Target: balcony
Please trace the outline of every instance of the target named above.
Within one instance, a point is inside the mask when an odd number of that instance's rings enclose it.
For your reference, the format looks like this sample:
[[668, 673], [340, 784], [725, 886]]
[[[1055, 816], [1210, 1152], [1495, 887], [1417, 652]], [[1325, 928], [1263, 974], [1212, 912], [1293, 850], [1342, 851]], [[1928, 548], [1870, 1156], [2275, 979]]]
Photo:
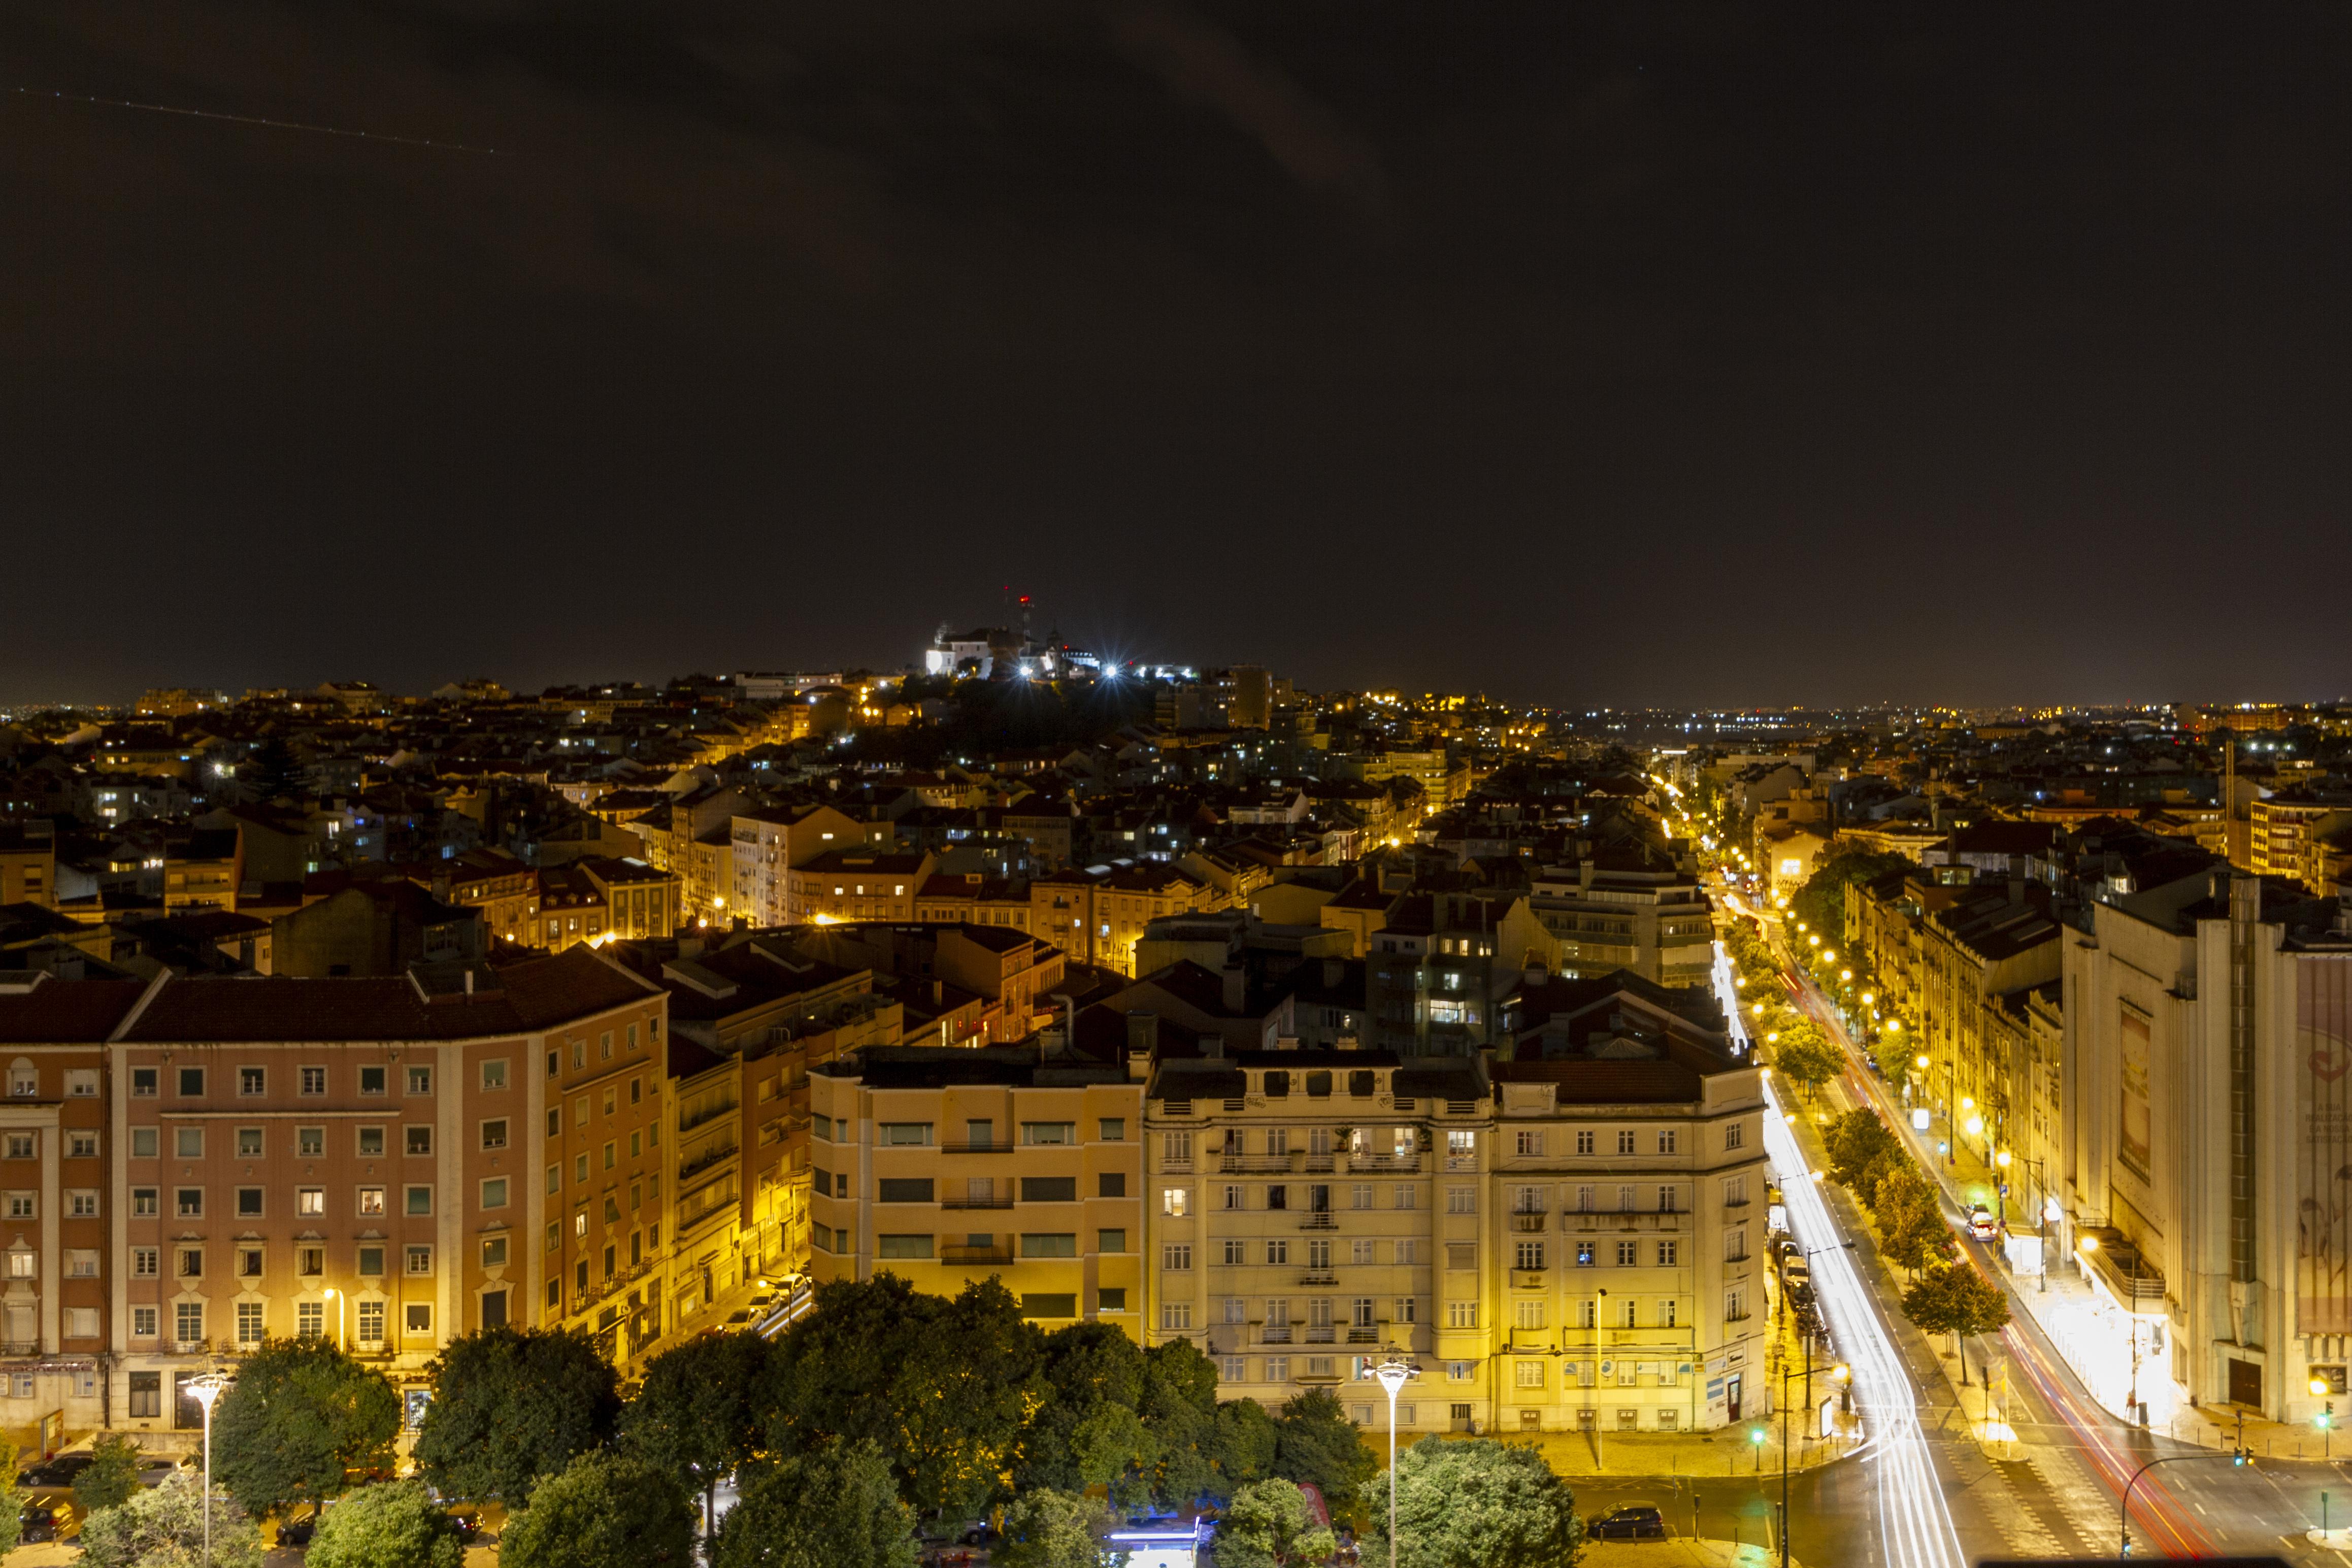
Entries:
[[1328, 1344], [1336, 1343], [1336, 1329], [1328, 1325], [1309, 1325], [1305, 1332], [1305, 1343], [1311, 1344]]
[[1422, 1168], [1422, 1159], [1418, 1153], [1383, 1155], [1355, 1152], [1348, 1156], [1348, 1166], [1350, 1172], [1365, 1174], [1417, 1174]]
[[740, 1108], [739, 1103], [731, 1100], [719, 1103], [702, 1107], [681, 1118], [678, 1128], [681, 1133], [692, 1130], [719, 1117], [734, 1113]]
[[1381, 1343], [1381, 1331], [1376, 1328], [1358, 1328], [1348, 1330], [1348, 1343], [1352, 1344], [1377, 1344]]
[[[992, 1141], [983, 1143], [958, 1142], [942, 1143], [937, 1145], [942, 1152], [953, 1154], [984, 1154], [1011, 1153], [1019, 1145], [1007, 1142]], [[1182, 1168], [1181, 1165], [1169, 1167]]]
[[1511, 1215], [1514, 1231], [1524, 1233], [1540, 1233], [1546, 1228], [1548, 1215], [1545, 1211], [1517, 1211]]
[[207, 1353], [211, 1342], [207, 1339], [200, 1338], [190, 1340], [176, 1340], [170, 1342], [172, 1353], [181, 1354], [194, 1354]]
[[1305, 1161], [1305, 1174], [1332, 1174], [1336, 1166], [1335, 1156], [1328, 1155], [1317, 1155], [1309, 1153]]
[[1013, 1197], [967, 1197], [941, 1199], [940, 1208], [952, 1210], [1011, 1209], [1016, 1205]]
[[1338, 1227], [1335, 1216], [1328, 1211], [1318, 1210], [1307, 1213], [1300, 1219], [1300, 1228], [1309, 1230], [1336, 1230]]
[[1338, 1278], [1335, 1272], [1328, 1269], [1310, 1269], [1299, 1277], [1299, 1283], [1303, 1286], [1331, 1286], [1338, 1284]]
[[1262, 1329], [1258, 1341], [1260, 1344], [1276, 1345], [1287, 1345], [1293, 1343], [1293, 1331], [1289, 1325], [1266, 1325]]
[[1242, 1155], [1227, 1154], [1221, 1156], [1220, 1166], [1222, 1174], [1291, 1174], [1296, 1168], [1291, 1155]]
[[1337, 1384], [1345, 1380], [1345, 1374], [1336, 1366], [1330, 1369], [1322, 1371], [1312, 1370], [1297, 1371], [1293, 1372], [1293, 1381], [1304, 1384]]
[[1520, 1289], [1542, 1289], [1547, 1282], [1548, 1271], [1542, 1269], [1525, 1269], [1514, 1268], [1511, 1271], [1511, 1286]]
[[956, 1264], [1000, 1264], [1013, 1262], [1014, 1254], [1012, 1246], [950, 1246], [940, 1249], [940, 1261]]
[[1687, 1228], [1689, 1212], [1682, 1210], [1655, 1211], [1611, 1210], [1607, 1211], [1570, 1211], [1563, 1215], [1562, 1228], [1580, 1232], [1612, 1232], [1678, 1231]]
[[713, 1145], [680, 1165], [677, 1180], [682, 1183], [690, 1180], [737, 1155], [738, 1149], [732, 1143]]

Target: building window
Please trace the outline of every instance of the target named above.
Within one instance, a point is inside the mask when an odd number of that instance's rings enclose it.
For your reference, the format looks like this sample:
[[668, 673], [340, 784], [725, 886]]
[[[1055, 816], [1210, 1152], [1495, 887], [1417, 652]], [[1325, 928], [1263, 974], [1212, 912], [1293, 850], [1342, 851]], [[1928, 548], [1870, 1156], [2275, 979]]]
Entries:
[[1516, 1243], [1515, 1267], [1521, 1270], [1538, 1270], [1545, 1268], [1545, 1244], [1540, 1241], [1523, 1241]]
[[1544, 1137], [1542, 1131], [1529, 1130], [1519, 1130], [1515, 1134], [1515, 1151], [1517, 1155], [1529, 1157], [1539, 1156], [1543, 1154]]
[[[205, 1070], [202, 1067], [184, 1067], [178, 1070], [177, 1082], [177, 1092], [181, 1097], [200, 1098], [205, 1093]], [[198, 1337], [184, 1335], [183, 1338]]]
[[237, 1092], [240, 1096], [260, 1096], [267, 1092], [267, 1072], [265, 1068], [255, 1066], [242, 1066], [237, 1069]]
[[1169, 1243], [1163, 1245], [1162, 1268], [1166, 1270], [1189, 1271], [1192, 1268], [1192, 1249], [1189, 1243]]
[[322, 1336], [324, 1325], [324, 1301], [301, 1301], [295, 1304], [295, 1322], [297, 1337], [316, 1339]]
[[100, 1216], [100, 1196], [96, 1189], [72, 1189], [66, 1194], [68, 1217], [78, 1218], [94, 1218]]
[[1162, 1211], [1164, 1216], [1180, 1218], [1189, 1215], [1189, 1189], [1179, 1187], [1163, 1189]]
[[502, 1118], [485, 1121], [480, 1125], [481, 1147], [485, 1150], [503, 1149], [508, 1146], [508, 1121]]
[[[99, 1313], [96, 1308], [66, 1308], [64, 1312], [64, 1337], [70, 1340], [89, 1340], [99, 1336]], [[77, 1393], [86, 1396], [94, 1394], [94, 1375], [81, 1374], [77, 1378]]]
[[1672, 1129], [1660, 1129], [1657, 1134], [1657, 1153], [1661, 1155], [1675, 1155], [1678, 1149], [1678, 1131]]
[[1447, 1189], [1447, 1212], [1451, 1214], [1468, 1214], [1475, 1212], [1476, 1188], [1470, 1186], [1454, 1186]]
[[322, 1127], [299, 1127], [297, 1140], [298, 1157], [314, 1158], [323, 1156], [324, 1132]]
[[263, 1188], [241, 1186], [236, 1189], [236, 1214], [238, 1218], [257, 1218], [263, 1216]]
[[131, 1073], [132, 1097], [155, 1097], [159, 1092], [159, 1069], [149, 1067], [142, 1068], [133, 1067]]
[[379, 1301], [361, 1301], [356, 1306], [356, 1339], [363, 1345], [379, 1345], [383, 1342], [385, 1327], [385, 1302]]
[[1664, 1240], [1657, 1243], [1657, 1262], [1660, 1267], [1673, 1267], [1678, 1264], [1678, 1242], [1674, 1240]]
[[362, 1158], [378, 1158], [383, 1156], [385, 1150], [385, 1129], [381, 1125], [357, 1127], [357, 1155]]
[[[133, 1418], [160, 1418], [162, 1415], [162, 1374], [158, 1372], [133, 1372], [129, 1373], [128, 1399], [128, 1415]], [[143, 1337], [154, 1337], [156, 1309], [151, 1307], [134, 1308], [134, 1320], [143, 1314], [144, 1330], [134, 1327], [134, 1333]]]
[[433, 1151], [433, 1130], [431, 1126], [411, 1123], [403, 1132], [410, 1155], [430, 1155]]
[[94, 1132], [71, 1131], [67, 1134], [68, 1144], [67, 1154], [68, 1157], [93, 1158], [99, 1155], [99, 1134]]
[[404, 1249], [404, 1270], [407, 1274], [413, 1276], [430, 1275], [433, 1271], [433, 1249], [428, 1245], [411, 1245]]
[[1726, 1124], [1724, 1131], [1724, 1148], [1727, 1151], [1740, 1149], [1744, 1145], [1744, 1123], [1733, 1122]]
[[[508, 1059], [493, 1059], [483, 1061], [480, 1065], [480, 1087], [486, 1091], [504, 1090], [508, 1085]], [[634, 1038], [634, 1026], [631, 1032]]]
[[413, 1065], [406, 1070], [406, 1093], [411, 1096], [429, 1095], [432, 1092], [433, 1071], [431, 1067]]
[[1190, 1302], [1164, 1302], [1161, 1309], [1160, 1326], [1163, 1331], [1189, 1331], [1192, 1327], [1192, 1307]]
[[1020, 1239], [1020, 1255], [1024, 1258], [1052, 1258], [1077, 1256], [1076, 1233], [1023, 1233]]
[[299, 1092], [305, 1097], [323, 1096], [327, 1091], [327, 1069], [323, 1066], [301, 1066], [298, 1072]]
[[175, 1189], [175, 1213], [179, 1218], [202, 1218], [204, 1212], [204, 1190], [199, 1187], [184, 1187]]
[[931, 1235], [882, 1234], [876, 1237], [877, 1257], [887, 1259], [928, 1259], [933, 1256], [934, 1239]]
[[429, 1303], [409, 1302], [404, 1307], [405, 1332], [414, 1336], [427, 1336], [432, 1333], [432, 1307]]
[[236, 1130], [236, 1153], [239, 1158], [260, 1158], [264, 1153], [264, 1129], [257, 1127], [241, 1127]]
[[1657, 1326], [1670, 1328], [1677, 1325], [1678, 1302], [1673, 1299], [1662, 1299], [1658, 1304]]
[[387, 1092], [387, 1069], [383, 1065], [361, 1066], [358, 1070], [358, 1092], [363, 1096], [383, 1096]]
[[174, 1129], [175, 1157], [184, 1160], [202, 1159], [204, 1153], [204, 1129], [200, 1126], [184, 1126]]
[[131, 1158], [152, 1158], [160, 1156], [160, 1129], [151, 1126], [131, 1128]]
[[183, 1301], [175, 1303], [175, 1339], [182, 1343], [193, 1343], [205, 1338], [205, 1303], [200, 1301]]
[[1657, 1188], [1657, 1208], [1659, 1212], [1666, 1213], [1675, 1212], [1678, 1208], [1677, 1189], [1671, 1186], [1662, 1186]]
[[1514, 1363], [1514, 1385], [1520, 1388], [1539, 1389], [1545, 1386], [1545, 1363], [1536, 1360], [1518, 1360]]
[[156, 1278], [159, 1274], [159, 1249], [152, 1247], [135, 1247], [130, 1249], [131, 1276], [135, 1278]]
[[487, 1209], [503, 1208], [508, 1204], [508, 1179], [504, 1177], [485, 1178], [481, 1184], [480, 1207]]
[[1545, 1302], [1540, 1300], [1528, 1299], [1516, 1301], [1516, 1327], [1522, 1330], [1541, 1330], [1545, 1325]]
[[385, 1189], [379, 1186], [367, 1186], [357, 1188], [358, 1213], [362, 1216], [382, 1216], [385, 1214]]
[[1446, 1303], [1447, 1325], [1448, 1329], [1475, 1329], [1477, 1325], [1477, 1302], [1474, 1301], [1450, 1301]]
[[152, 1187], [135, 1187], [131, 1190], [132, 1217], [137, 1218], [157, 1218], [160, 1214], [159, 1191]]

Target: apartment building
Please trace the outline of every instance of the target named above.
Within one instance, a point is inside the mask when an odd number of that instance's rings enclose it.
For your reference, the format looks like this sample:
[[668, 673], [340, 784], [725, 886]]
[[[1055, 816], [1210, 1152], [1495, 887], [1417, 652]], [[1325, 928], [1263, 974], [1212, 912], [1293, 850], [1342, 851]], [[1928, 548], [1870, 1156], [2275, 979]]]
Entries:
[[1548, 868], [1534, 881], [1528, 897], [1509, 912], [1500, 928], [1504, 953], [1515, 967], [1527, 953], [1538, 954], [1552, 973], [1591, 976], [1623, 969], [1653, 982], [1673, 986], [1704, 985], [1712, 963], [1712, 909], [1696, 876], [1654, 849], [1603, 850], [1575, 866]]
[[0, 1043], [10, 1074], [0, 1113], [0, 1183], [7, 1201], [5, 1289], [0, 1291], [0, 1414], [19, 1426], [62, 1409], [68, 1427], [188, 1431], [197, 1419], [184, 1385], [268, 1336], [331, 1333], [420, 1396], [425, 1365], [453, 1336], [498, 1322], [571, 1322], [612, 1335], [615, 1319], [598, 1311], [630, 1250], [659, 1250], [663, 1195], [653, 1124], [662, 1102], [663, 995], [584, 949], [501, 969], [455, 965], [388, 978], [60, 981], [39, 976], [0, 987]]
[[2319, 843], [2326, 835], [2352, 823], [2352, 792], [2295, 785], [2252, 800], [2248, 808], [2249, 868], [2256, 874], [2297, 881], [2315, 895], [2331, 892], [2334, 883], [2324, 879], [2326, 867]]
[[937, 872], [937, 858], [929, 853], [906, 853], [877, 850], [831, 850], [786, 873], [788, 904], [795, 920], [816, 922], [865, 921], [910, 922], [915, 920], [919, 892]]
[[1060, 948], [1071, 961], [1098, 966], [1124, 975], [1135, 975], [1135, 946], [1153, 921], [1171, 915], [1222, 906], [1214, 891], [1197, 878], [1164, 864], [1145, 862], [1053, 873], [1032, 879], [1029, 892], [1034, 912], [1027, 929]]
[[1761, 1082], [1696, 1001], [1621, 977], [1553, 985], [1512, 1019], [1499, 1052], [1412, 1061], [1381, 1051], [1278, 1051], [1157, 1058], [1145, 1112], [1151, 1342], [1189, 1337], [1219, 1361], [1223, 1384], [1274, 1406], [1308, 1386], [1333, 1386], [1368, 1424], [1381, 1394], [1369, 1368], [1390, 1353], [1409, 1355], [1423, 1371], [1397, 1414], [1405, 1431], [1668, 1430], [1720, 1426], [1762, 1406], [1764, 1185]]
[[740, 810], [730, 819], [731, 870], [735, 884], [730, 910], [757, 926], [781, 925], [805, 916], [793, 900], [789, 872], [835, 850], [855, 847], [885, 851], [894, 846], [893, 830], [889, 822], [864, 822], [829, 806], [819, 805]]
[[868, 1050], [812, 1068], [812, 1273], [820, 1282], [895, 1271], [926, 1291], [952, 1295], [971, 1281], [1001, 1277], [1028, 1316], [1049, 1327], [1077, 1320], [1113, 1322], [1140, 1340], [1145, 1281], [1141, 1125], [1145, 1065], [1016, 1046], [975, 1049], [905, 1047]]

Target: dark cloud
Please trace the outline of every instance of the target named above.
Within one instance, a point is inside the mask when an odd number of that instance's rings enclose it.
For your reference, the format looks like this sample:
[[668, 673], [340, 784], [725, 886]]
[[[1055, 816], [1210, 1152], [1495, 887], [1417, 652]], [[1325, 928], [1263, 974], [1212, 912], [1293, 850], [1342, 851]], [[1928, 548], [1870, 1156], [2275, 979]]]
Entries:
[[12, 10], [9, 84], [497, 148], [495, 158], [0, 94], [0, 351], [14, 636], [0, 697], [127, 694], [148, 683], [278, 684], [354, 673], [410, 687], [478, 670], [523, 683], [699, 667], [903, 661], [939, 620], [983, 617], [1013, 580], [1073, 631], [1141, 653], [1269, 661], [1309, 682], [1469, 685], [1562, 703], [2334, 694], [2347, 617], [2323, 593], [2347, 498], [2347, 20], [2335, 9], [2000, 8], [1212, 2], [604, 6], [95, 3]]

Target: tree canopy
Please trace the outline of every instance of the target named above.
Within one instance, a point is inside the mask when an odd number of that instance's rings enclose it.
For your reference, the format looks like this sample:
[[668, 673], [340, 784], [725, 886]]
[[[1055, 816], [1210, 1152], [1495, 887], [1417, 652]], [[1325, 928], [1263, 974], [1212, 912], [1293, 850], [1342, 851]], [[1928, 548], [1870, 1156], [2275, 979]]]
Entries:
[[[176, 1568], [199, 1562], [205, 1547], [204, 1488], [195, 1474], [178, 1470], [154, 1488], [141, 1488], [125, 1502], [89, 1516], [79, 1535], [81, 1568]], [[262, 1568], [263, 1550], [257, 1531], [243, 1510], [216, 1489], [212, 1502], [211, 1561], [214, 1568]]]
[[466, 1551], [451, 1518], [422, 1480], [410, 1479], [362, 1486], [320, 1517], [315, 1537], [304, 1555], [304, 1568], [462, 1568]]
[[[1533, 1448], [1483, 1438], [1454, 1442], [1429, 1437], [1399, 1454], [1396, 1477], [1398, 1568], [1565, 1568], [1576, 1561], [1583, 1531], [1570, 1490]], [[1362, 1482], [1359, 1497], [1370, 1527], [1362, 1541], [1365, 1562], [1385, 1562], [1389, 1549], [1387, 1484], [1377, 1476]]]
[[1913, 863], [1902, 855], [1872, 851], [1853, 841], [1835, 841], [1790, 903], [1790, 914], [1823, 936], [1824, 942], [1844, 946], [1845, 892], [1850, 884], [1872, 881], [1888, 873], [1909, 869]]
[[1106, 1539], [1118, 1521], [1104, 1504], [1089, 1497], [1049, 1490], [1040, 1490], [1018, 1494], [1004, 1509], [1002, 1529], [1003, 1542], [990, 1552], [994, 1568], [1119, 1568], [1129, 1554]]
[[1282, 1478], [1270, 1478], [1240, 1490], [1226, 1507], [1217, 1527], [1215, 1555], [1219, 1568], [1286, 1568], [1325, 1562], [1337, 1548], [1333, 1530], [1317, 1520], [1298, 1485]]
[[1783, 1079], [1796, 1085], [1810, 1098], [1820, 1086], [1837, 1075], [1845, 1067], [1842, 1053], [1827, 1040], [1820, 1028], [1810, 1020], [1795, 1019], [1777, 1030], [1780, 1038], [1773, 1044], [1773, 1068]]
[[539, 1477], [562, 1470], [576, 1455], [604, 1446], [614, 1435], [620, 1406], [615, 1372], [583, 1333], [506, 1327], [481, 1330], [453, 1341], [427, 1369], [436, 1387], [415, 1445], [415, 1457], [424, 1476], [446, 1494], [464, 1498], [501, 1497], [511, 1509], [528, 1501]]
[[1910, 1284], [1902, 1296], [1905, 1316], [1925, 1333], [1953, 1333], [1961, 1343], [1962, 1382], [1968, 1382], [1965, 1343], [1967, 1337], [1998, 1332], [2011, 1322], [2011, 1311], [2006, 1293], [1964, 1263], [1933, 1269]]
[[350, 1472], [391, 1469], [401, 1419], [400, 1397], [381, 1373], [360, 1363], [327, 1339], [311, 1337], [271, 1340], [246, 1359], [215, 1411], [212, 1428], [214, 1480], [255, 1516], [298, 1501], [315, 1503], [347, 1490]]
[[621, 1413], [620, 1432], [629, 1448], [682, 1479], [699, 1476], [707, 1518], [719, 1481], [759, 1450], [773, 1423], [772, 1368], [777, 1354], [772, 1343], [753, 1332], [702, 1334], [655, 1356], [647, 1366], [640, 1389]]
[[721, 1521], [711, 1548], [711, 1568], [914, 1568], [918, 1553], [913, 1537], [914, 1514], [900, 1500], [888, 1459], [877, 1446], [863, 1440], [818, 1449], [778, 1462], [755, 1462], [742, 1473], [739, 1501]]
[[1040, 1338], [1000, 1280], [975, 1281], [951, 1299], [920, 1292], [895, 1274], [881, 1272], [864, 1281], [836, 1281], [818, 1286], [816, 1308], [778, 1341], [769, 1448], [780, 1456], [796, 1455], [837, 1441], [872, 1440], [888, 1458], [906, 1500], [923, 1512], [971, 1517], [994, 1499], [1018, 1455], [1025, 1416], [1049, 1396]]
[[1316, 1485], [1330, 1505], [1344, 1509], [1360, 1484], [1378, 1469], [1378, 1458], [1363, 1442], [1335, 1393], [1326, 1388], [1314, 1388], [1290, 1398], [1283, 1406], [1277, 1420], [1274, 1474], [1295, 1482]]
[[686, 1491], [666, 1469], [635, 1456], [599, 1451], [582, 1453], [559, 1474], [546, 1479], [532, 1491], [529, 1506], [510, 1517], [499, 1544], [500, 1568], [607, 1568], [614, 1564], [689, 1567], [694, 1559], [694, 1516]]
[[140, 1490], [140, 1452], [136, 1442], [125, 1434], [102, 1434], [92, 1446], [92, 1463], [76, 1478], [73, 1490], [76, 1504], [87, 1514], [121, 1505]]
[[1876, 1182], [1874, 1168], [1891, 1155], [1896, 1160], [1906, 1159], [1899, 1142], [1874, 1110], [1860, 1106], [1832, 1120], [1824, 1135], [1830, 1173], [1839, 1183], [1860, 1195], [1868, 1193]]

